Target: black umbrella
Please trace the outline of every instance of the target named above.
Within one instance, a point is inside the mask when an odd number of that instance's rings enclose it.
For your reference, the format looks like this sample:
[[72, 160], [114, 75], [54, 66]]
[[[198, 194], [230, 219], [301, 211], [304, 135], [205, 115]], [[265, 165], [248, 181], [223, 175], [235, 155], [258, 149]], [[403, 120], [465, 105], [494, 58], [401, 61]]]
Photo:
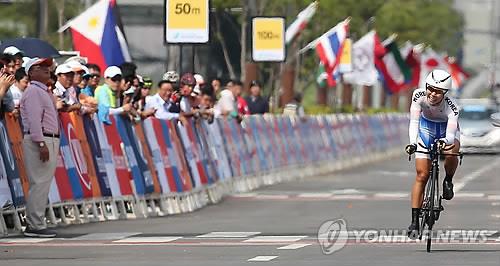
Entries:
[[10, 46], [14, 46], [24, 52], [24, 56], [31, 57], [49, 58], [60, 57], [59, 51], [50, 44], [43, 40], [35, 38], [16, 38], [14, 39], [9, 39], [1, 42], [0, 47], [0, 52], [2, 52], [5, 48]]

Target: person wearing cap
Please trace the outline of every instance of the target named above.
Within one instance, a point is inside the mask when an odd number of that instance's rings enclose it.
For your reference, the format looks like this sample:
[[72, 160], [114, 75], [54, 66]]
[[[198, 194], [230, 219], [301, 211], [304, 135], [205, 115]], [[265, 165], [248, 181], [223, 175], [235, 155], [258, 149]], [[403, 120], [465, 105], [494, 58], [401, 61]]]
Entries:
[[118, 103], [119, 102], [118, 95], [122, 81], [122, 73], [119, 67], [115, 66], [109, 66], [104, 72], [105, 83], [103, 85], [96, 89], [96, 96], [98, 104], [98, 117], [100, 121], [107, 124], [111, 124], [111, 121], [109, 119], [109, 115], [122, 114], [130, 111], [132, 107], [130, 103], [124, 104], [121, 108]]
[[81, 93], [81, 89], [82, 91], [87, 85], [88, 79], [84, 79], [84, 76], [90, 74], [88, 68], [84, 65], [83, 65], [78, 61], [77, 60], [73, 60], [66, 63], [64, 64], [68, 64], [72, 69], [74, 73], [73, 81], [72, 86], [73, 87], [75, 91], [77, 96]]
[[59, 137], [59, 123], [55, 97], [50, 92], [46, 84], [48, 83], [51, 75], [50, 70], [53, 60], [49, 58], [31, 58], [26, 64], [25, 70], [29, 77], [30, 83], [23, 94], [20, 104], [20, 111], [24, 134], [23, 143], [23, 147], [25, 167], [29, 180], [29, 192], [26, 202], [26, 220], [27, 226], [23, 234], [28, 237], [55, 237], [57, 232], [47, 229], [45, 221], [45, 211], [47, 206], [50, 187], [55, 173], [60, 142]]
[[184, 74], [183, 74], [180, 80], [180, 85], [181, 99], [180, 104], [181, 114], [186, 117], [192, 117], [194, 114], [192, 107], [193, 101], [192, 97], [193, 89], [196, 85], [196, 81], [192, 73], [186, 73]]
[[89, 96], [93, 97], [96, 89], [99, 84], [101, 70], [99, 66], [95, 64], [87, 64], [86, 66], [90, 73], [86, 75], [85, 74], [83, 78], [88, 80], [87, 85], [80, 93]]
[[55, 73], [57, 77], [57, 81], [54, 88], [53, 93], [59, 100], [63, 102], [63, 107], [59, 110], [65, 112], [69, 112], [82, 109], [78, 99], [75, 88], [72, 86], [73, 84], [75, 74], [72, 67], [68, 64], [64, 63], [56, 67]]
[[14, 58], [14, 64], [15, 70], [16, 70], [22, 67], [24, 52], [19, 49], [18, 48], [13, 46], [9, 46], [4, 49], [3, 53], [6, 54], [12, 55]]
[[261, 114], [268, 113], [269, 111], [269, 107], [268, 100], [265, 98], [261, 96], [261, 88], [260, 83], [256, 81], [252, 81], [250, 85], [250, 95], [245, 98], [246, 101], [248, 105], [248, 108], [250, 112], [250, 114]]

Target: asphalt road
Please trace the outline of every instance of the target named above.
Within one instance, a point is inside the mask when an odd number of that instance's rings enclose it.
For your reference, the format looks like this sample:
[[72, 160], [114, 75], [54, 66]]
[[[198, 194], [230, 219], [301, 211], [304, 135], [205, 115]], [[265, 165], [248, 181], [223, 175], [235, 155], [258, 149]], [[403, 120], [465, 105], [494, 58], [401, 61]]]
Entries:
[[[456, 196], [453, 200], [444, 203], [445, 210], [435, 228], [451, 238], [443, 237], [433, 244], [433, 253], [425, 253], [425, 242], [408, 241], [403, 235], [410, 221], [409, 192], [414, 177], [413, 162], [408, 162], [407, 157], [401, 157], [323, 176], [316, 176], [263, 188], [249, 193], [230, 196], [217, 205], [208, 206], [193, 213], [167, 217], [77, 225], [58, 228], [59, 238], [52, 240], [31, 240], [16, 236], [0, 239], [0, 265], [73, 265], [206, 265], [236, 265], [261, 264], [284, 265], [424, 265], [500, 265], [500, 205], [500, 156], [467, 156], [455, 177]], [[318, 242], [318, 231], [322, 223], [342, 218], [347, 225], [347, 237], [337, 239], [336, 244], [345, 244], [343, 248], [328, 255], [324, 254], [322, 247], [329, 246], [323, 235]], [[394, 238], [384, 238], [376, 236], [394, 233]], [[467, 238], [464, 234], [479, 234], [477, 238]]]

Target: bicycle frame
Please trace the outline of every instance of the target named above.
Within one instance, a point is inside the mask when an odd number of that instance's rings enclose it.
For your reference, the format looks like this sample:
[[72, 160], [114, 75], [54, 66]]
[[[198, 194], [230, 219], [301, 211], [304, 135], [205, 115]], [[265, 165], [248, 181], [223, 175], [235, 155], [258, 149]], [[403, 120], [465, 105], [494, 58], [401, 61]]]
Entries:
[[[427, 152], [421, 151], [416, 151], [416, 152], [430, 155], [431, 165], [429, 172], [429, 176], [424, 193], [420, 216], [422, 218], [419, 231], [419, 238], [421, 241], [425, 231], [427, 234], [427, 252], [430, 252], [431, 248], [432, 234], [432, 229], [435, 222], [439, 219], [440, 213], [444, 209], [441, 204], [442, 198], [439, 192], [439, 157], [443, 155], [446, 156], [460, 156], [460, 166], [463, 158], [463, 153], [444, 153], [441, 151], [447, 151], [452, 150], [453, 146], [447, 149], [439, 150], [437, 144], [438, 140], [435, 140], [430, 148], [426, 147], [419, 143], [420, 146], [428, 151]], [[426, 225], [428, 229], [426, 232], [424, 229]], [[411, 154], [409, 158], [411, 161]]]

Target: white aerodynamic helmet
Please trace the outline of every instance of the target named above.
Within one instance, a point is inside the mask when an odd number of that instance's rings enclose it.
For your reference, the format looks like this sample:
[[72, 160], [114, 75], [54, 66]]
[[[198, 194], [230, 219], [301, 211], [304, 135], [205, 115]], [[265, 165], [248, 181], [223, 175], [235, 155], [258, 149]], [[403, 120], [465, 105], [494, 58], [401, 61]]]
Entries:
[[426, 86], [432, 86], [432, 87], [446, 91], [450, 90], [452, 86], [452, 80], [451, 75], [447, 72], [443, 70], [439, 69], [434, 69], [436, 70], [431, 71], [426, 78], [425, 83], [426, 81]]

